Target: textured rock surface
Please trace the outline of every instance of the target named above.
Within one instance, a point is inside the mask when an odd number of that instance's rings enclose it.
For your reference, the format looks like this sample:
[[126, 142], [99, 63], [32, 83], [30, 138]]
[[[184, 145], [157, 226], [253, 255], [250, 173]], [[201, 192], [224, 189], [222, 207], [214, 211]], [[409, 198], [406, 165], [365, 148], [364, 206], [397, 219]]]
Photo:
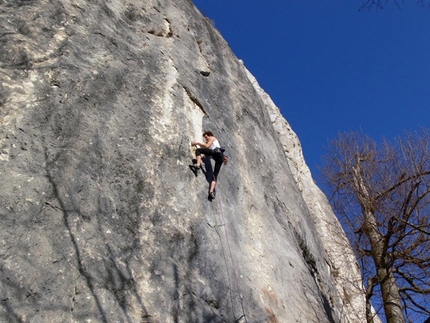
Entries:
[[[279, 110], [270, 98], [258, 84], [257, 80], [248, 72], [248, 76], [257, 92], [258, 91], [268, 110], [275, 129], [283, 146], [286, 157], [294, 178], [308, 208], [312, 216], [313, 221], [318, 229], [320, 238], [328, 257], [326, 260], [329, 266], [335, 282], [335, 286], [338, 292], [337, 296], [341, 306], [341, 321], [360, 322], [365, 322], [365, 308], [362, 306], [365, 301], [359, 267], [352, 250], [340, 224], [333, 213], [328, 202], [326, 197], [314, 182], [309, 169], [304, 160], [300, 142], [297, 136], [288, 123], [282, 116]], [[378, 317], [374, 317], [375, 323], [380, 322]]]
[[[344, 236], [323, 195], [314, 184], [302, 157], [298, 140], [285, 121], [208, 20], [203, 17], [189, 0], [108, 1], [2, 0], [0, 4], [0, 106], [0, 173], [3, 180], [0, 190], [0, 322], [359, 322], [364, 308], [363, 299], [356, 289], [358, 274], [351, 252], [342, 244], [343, 257], [338, 257], [332, 232], [344, 244]], [[192, 155], [189, 142], [200, 137], [203, 130], [212, 130], [227, 149], [231, 162], [221, 170], [217, 199], [212, 202], [207, 201], [208, 182], [202, 173], [196, 178], [188, 168]], [[351, 284], [341, 280], [349, 277]]]

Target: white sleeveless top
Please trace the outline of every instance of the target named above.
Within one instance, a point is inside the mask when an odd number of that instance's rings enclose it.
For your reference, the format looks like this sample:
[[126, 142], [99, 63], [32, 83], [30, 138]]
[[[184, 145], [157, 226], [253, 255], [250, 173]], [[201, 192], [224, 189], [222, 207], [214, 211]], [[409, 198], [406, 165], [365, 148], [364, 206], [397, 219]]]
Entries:
[[220, 144], [218, 140], [216, 138], [212, 143], [210, 147], [209, 148], [213, 150], [216, 148], [220, 148]]

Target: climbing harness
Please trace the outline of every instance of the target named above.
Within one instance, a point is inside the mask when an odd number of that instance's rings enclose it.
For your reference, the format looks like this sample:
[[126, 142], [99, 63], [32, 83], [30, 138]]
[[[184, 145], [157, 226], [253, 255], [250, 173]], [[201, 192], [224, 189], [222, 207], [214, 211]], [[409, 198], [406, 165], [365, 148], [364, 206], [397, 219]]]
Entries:
[[245, 322], [246, 323], [247, 323], [247, 319], [245, 313], [243, 304], [243, 300], [238, 281], [236, 267], [233, 256], [232, 250], [230, 244], [228, 235], [227, 231], [226, 222], [223, 210], [222, 204], [218, 195], [218, 207], [220, 211], [222, 223], [224, 224], [224, 229], [227, 245], [229, 250], [230, 258], [232, 264], [233, 274], [235, 281], [237, 290], [239, 297], [240, 302], [243, 315], [234, 322], [239, 322], [240, 318], [244, 318]]

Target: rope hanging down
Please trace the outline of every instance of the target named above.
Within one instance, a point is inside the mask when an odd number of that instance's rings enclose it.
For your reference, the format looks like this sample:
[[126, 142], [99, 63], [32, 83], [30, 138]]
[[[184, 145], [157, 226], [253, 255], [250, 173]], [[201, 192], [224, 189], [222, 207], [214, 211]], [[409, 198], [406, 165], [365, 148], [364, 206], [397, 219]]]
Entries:
[[233, 256], [232, 251], [229, 240], [227, 230], [226, 222], [222, 206], [219, 195], [218, 196], [218, 206], [220, 211], [222, 222], [223, 224], [224, 222], [224, 230], [226, 238], [226, 240], [229, 251], [231, 262], [232, 263], [233, 275], [235, 280], [237, 291], [239, 295], [239, 298], [243, 316], [236, 320], [237, 323], [243, 317], [245, 321], [245, 323], [248, 323], [247, 320], [244, 309], [242, 296], [239, 285], [237, 275], [236, 267]]

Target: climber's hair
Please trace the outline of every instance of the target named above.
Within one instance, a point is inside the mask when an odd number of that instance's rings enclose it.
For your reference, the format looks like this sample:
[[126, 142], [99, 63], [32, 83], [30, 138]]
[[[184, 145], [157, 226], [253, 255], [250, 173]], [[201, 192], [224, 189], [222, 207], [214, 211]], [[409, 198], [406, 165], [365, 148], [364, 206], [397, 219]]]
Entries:
[[203, 133], [203, 138], [206, 134], [207, 135], [211, 137], [213, 137], [214, 136], [212, 132], [211, 131], [207, 131]]

